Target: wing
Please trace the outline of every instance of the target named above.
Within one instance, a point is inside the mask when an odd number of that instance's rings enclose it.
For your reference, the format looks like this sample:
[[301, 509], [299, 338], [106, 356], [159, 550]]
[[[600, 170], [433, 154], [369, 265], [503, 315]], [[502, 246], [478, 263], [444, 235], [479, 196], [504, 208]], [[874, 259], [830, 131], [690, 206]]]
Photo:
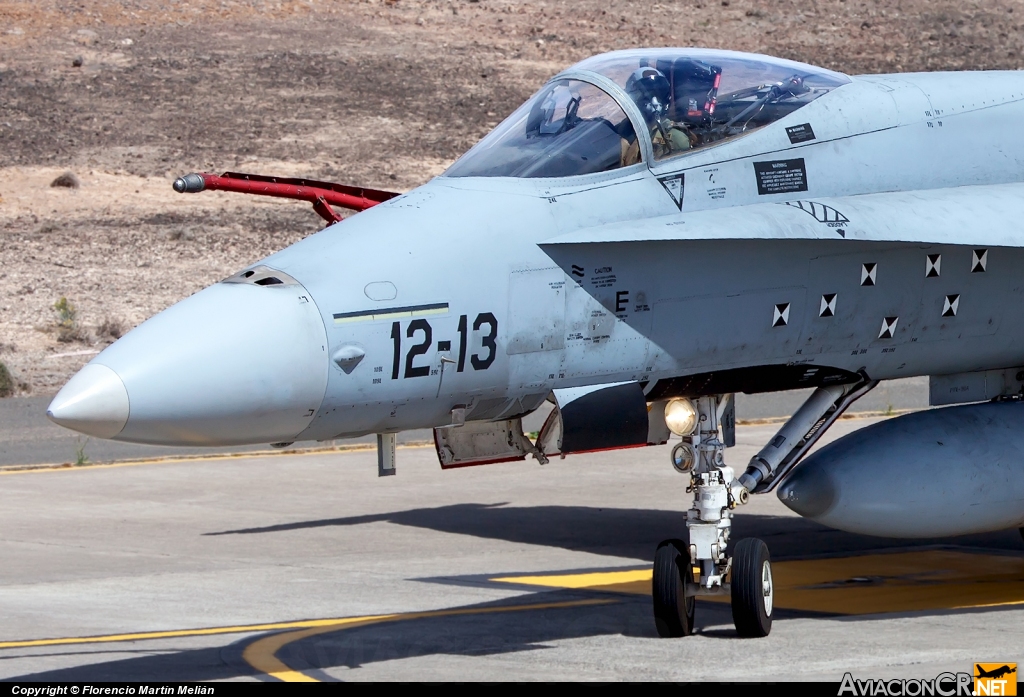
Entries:
[[770, 203], [705, 210], [583, 229], [545, 241], [540, 246], [550, 254], [570, 245], [594, 245], [608, 243], [642, 243], [660, 241], [725, 240], [850, 240], [991, 246], [1021, 246], [1020, 222], [1024, 213], [1024, 184], [1015, 183], [903, 192], [895, 192]]
[[[867, 366], [873, 377], [884, 378], [903, 361], [888, 359], [895, 346], [970, 339], [974, 360], [985, 362], [987, 354], [1008, 351], [1024, 315], [1018, 269], [1024, 262], [1020, 221], [1024, 219], [1024, 184], [1010, 184], [794, 201], [699, 211], [584, 229], [542, 242], [540, 247], [576, 282], [613, 314], [649, 340], [672, 360], [661, 363], [663, 370], [684, 373], [810, 361], [853, 373]], [[959, 372], [968, 344], [950, 351], [932, 352], [928, 370], [934, 374]]]

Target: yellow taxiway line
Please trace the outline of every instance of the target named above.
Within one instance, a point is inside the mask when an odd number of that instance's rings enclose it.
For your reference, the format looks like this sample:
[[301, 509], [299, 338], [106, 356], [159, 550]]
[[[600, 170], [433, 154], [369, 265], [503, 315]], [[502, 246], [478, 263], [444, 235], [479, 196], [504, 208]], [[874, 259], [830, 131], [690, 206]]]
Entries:
[[[0, 465], [0, 476], [8, 475], [53, 472], [65, 472], [159, 464], [204, 462], [209, 461], [272, 457], [284, 455], [303, 456], [367, 451], [376, 449], [374, 444], [355, 444], [320, 448], [312, 448], [273, 450], [264, 450], [236, 453], [215, 453], [208, 455], [159, 457], [80, 465], [73, 465], [69, 463], [12, 465]], [[889, 412], [878, 411], [845, 413], [839, 418], [846, 420], [896, 416], [912, 412], [919, 409], [902, 409]], [[786, 422], [786, 417], [773, 417], [761, 419], [738, 420], [737, 425], [746, 426], [767, 425]], [[432, 441], [418, 441], [396, 446], [400, 449], [435, 447]]]
[[619, 601], [613, 598], [595, 598], [571, 601], [502, 606], [486, 608], [469, 608], [308, 620], [176, 630], [10, 641], [0, 642], [0, 649], [6, 649], [137, 641], [187, 637], [263, 632], [276, 632], [253, 642], [243, 651], [243, 660], [259, 672], [286, 682], [302, 681], [316, 682], [315, 678], [290, 668], [275, 655], [285, 646], [308, 637], [344, 629], [380, 623], [428, 618], [514, 612], [611, 604]]
[[317, 635], [342, 629], [381, 623], [429, 618], [502, 613], [611, 604], [619, 601], [613, 598], [596, 598], [582, 600], [480, 608], [466, 608], [434, 611], [401, 613], [389, 615], [346, 618], [334, 621], [334, 624], [271, 635], [254, 641], [243, 651], [243, 660], [261, 673], [286, 682], [319, 682], [315, 678], [299, 671], [293, 670], [275, 655], [286, 645]]
[[[9, 641], [0, 642], [0, 649], [24, 648], [81, 644], [108, 643], [188, 637], [261, 632], [302, 628], [314, 628], [328, 625], [332, 626], [352, 620], [361, 620], [367, 618], [331, 618], [324, 619], [216, 627], [101, 635]], [[380, 617], [370, 617], [376, 620]]]
[[[1002, 555], [944, 549], [926, 549], [819, 559], [775, 561], [773, 567], [776, 607], [788, 610], [844, 615], [868, 615], [903, 612], [981, 609], [1024, 605], [1024, 558], [1017, 555]], [[490, 578], [492, 582], [561, 589], [578, 589], [644, 595], [651, 594], [652, 567], [581, 573], [539, 574]], [[729, 602], [729, 597], [725, 595], [701, 598], [713, 602]]]
[[[1024, 558], [1014, 555], [983, 554], [943, 549], [920, 550], [856, 555], [847, 557], [774, 562], [777, 607], [789, 610], [820, 612], [836, 615], [869, 615], [898, 612], [985, 609], [1024, 605]], [[191, 629], [0, 642], [0, 649], [121, 642], [229, 634], [260, 633], [243, 651], [243, 659], [258, 672], [283, 681], [311, 681], [316, 679], [286, 664], [278, 655], [286, 646], [314, 636], [367, 625], [420, 619], [517, 612], [618, 603], [620, 598], [606, 596], [569, 601], [384, 614]], [[488, 579], [492, 582], [555, 589], [572, 589], [631, 595], [650, 595], [652, 570], [648, 567], [545, 574], [504, 575]], [[710, 601], [729, 602], [727, 597], [708, 597]]]
[[[152, 458], [80, 465], [73, 465], [68, 463], [33, 465], [10, 465], [0, 466], [0, 476], [60, 472], [75, 472], [79, 471], [162, 464], [183, 464], [214, 461], [287, 456], [305, 456], [348, 453], [374, 450], [376, 446], [372, 444], [349, 445], [321, 449], [317, 448], [294, 450], [268, 451], [256, 451], [236, 453], [221, 453], [206, 455]], [[400, 445], [397, 449], [415, 449], [435, 446], [432, 442], [414, 442]]]

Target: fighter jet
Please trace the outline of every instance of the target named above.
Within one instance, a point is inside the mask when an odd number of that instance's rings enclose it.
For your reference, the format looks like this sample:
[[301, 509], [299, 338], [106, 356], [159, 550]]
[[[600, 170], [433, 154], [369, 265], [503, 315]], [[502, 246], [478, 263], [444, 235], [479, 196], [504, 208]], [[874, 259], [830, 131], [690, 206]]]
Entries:
[[[82, 433], [129, 442], [180, 445], [283, 444], [377, 434], [379, 473], [394, 474], [394, 433], [432, 427], [442, 469], [664, 443], [675, 433], [671, 464], [680, 472], [680, 508], [688, 506], [686, 529], [672, 530], [654, 555], [653, 600], [656, 629], [665, 637], [692, 633], [696, 596], [729, 595], [740, 636], [766, 636], [772, 625], [774, 595], [769, 551], [760, 539], [730, 540], [732, 516], [751, 496], [773, 491], [798, 514], [843, 530], [893, 537], [957, 535], [1024, 525], [1024, 288], [1020, 225], [1024, 217], [1024, 73], [980, 72], [852, 76], [787, 60], [728, 51], [668, 48], [621, 51], [592, 57], [558, 74], [439, 177], [403, 195], [328, 183], [238, 174], [190, 174], [174, 182], [177, 192], [223, 189], [304, 199], [331, 224], [322, 230], [159, 313], [107, 348], [70, 380], [48, 407], [51, 420]], [[931, 410], [885, 420], [804, 456], [840, 414], [881, 380], [930, 375]], [[817, 388], [749, 464], [726, 465], [726, 449], [734, 443], [733, 393]], [[525, 436], [521, 419], [548, 401], [555, 405], [537, 438]], [[342, 220], [335, 206], [363, 211]]]
[[1016, 667], [1011, 667], [1005, 664], [999, 667], [990, 671], [983, 670], [980, 666], [976, 666], [976, 673], [975, 677], [984, 678], [990, 678], [999, 679], [1009, 674], [1016, 673]]

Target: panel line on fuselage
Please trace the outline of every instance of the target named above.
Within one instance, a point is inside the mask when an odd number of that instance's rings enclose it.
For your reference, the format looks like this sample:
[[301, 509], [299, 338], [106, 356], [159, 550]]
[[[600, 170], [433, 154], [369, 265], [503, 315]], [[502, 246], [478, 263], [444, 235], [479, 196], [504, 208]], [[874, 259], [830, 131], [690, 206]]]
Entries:
[[367, 311], [359, 311], [347, 313], [333, 313], [334, 324], [340, 324], [379, 320], [417, 317], [447, 314], [449, 307], [448, 303], [435, 303], [421, 305], [400, 307]]

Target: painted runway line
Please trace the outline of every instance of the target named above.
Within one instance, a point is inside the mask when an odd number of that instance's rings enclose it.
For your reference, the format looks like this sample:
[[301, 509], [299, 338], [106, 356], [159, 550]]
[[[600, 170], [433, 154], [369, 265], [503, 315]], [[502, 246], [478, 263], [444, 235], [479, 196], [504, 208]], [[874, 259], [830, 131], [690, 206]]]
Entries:
[[[950, 610], [1017, 605], [1024, 604], [1024, 557], [966, 552], [955, 550], [925, 550], [808, 560], [773, 561], [776, 606], [788, 610], [841, 615], [866, 615], [933, 610]], [[576, 589], [650, 595], [652, 575], [650, 567], [597, 572], [498, 577], [490, 580], [499, 583], [565, 589]], [[701, 599], [713, 602], [729, 602], [728, 596], [708, 596]]]
[[[932, 549], [807, 560], [774, 561], [777, 608], [793, 611], [845, 616], [988, 608], [1024, 604], [1024, 556], [967, 552], [953, 549]], [[318, 679], [278, 657], [286, 647], [310, 638], [371, 625], [435, 618], [551, 610], [619, 603], [614, 594], [650, 595], [652, 571], [647, 567], [476, 577], [472, 580], [506, 588], [511, 585], [534, 589], [594, 592], [596, 597], [556, 602], [539, 602], [476, 607], [212, 627], [0, 642], [0, 650], [6, 649], [144, 641], [175, 638], [237, 634], [259, 634], [244, 648], [242, 658], [248, 666], [270, 679], [285, 681], [314, 681]], [[728, 596], [702, 598], [702, 601], [729, 603]], [[451, 578], [447, 581], [458, 583], [467, 579]]]
[[596, 598], [571, 601], [500, 606], [484, 608], [464, 608], [436, 611], [404, 613], [374, 617], [352, 618], [340, 621], [333, 625], [275, 634], [256, 640], [243, 651], [244, 661], [261, 673], [275, 679], [287, 682], [319, 682], [316, 678], [286, 665], [276, 654], [290, 644], [315, 636], [352, 628], [387, 622], [394, 622], [421, 619], [559, 609], [611, 604], [617, 602], [614, 598]]
[[287, 645], [306, 638], [340, 630], [382, 623], [433, 618], [571, 608], [611, 604], [618, 601], [606, 597], [559, 602], [518, 604], [479, 608], [457, 608], [442, 610], [303, 620], [284, 622], [187, 629], [9, 641], [0, 642], [0, 650], [6, 649], [130, 642], [189, 637], [251, 633], [274, 632], [250, 643], [243, 652], [243, 660], [260, 673], [282, 681], [317, 682], [315, 678], [290, 668], [275, 655]]
[[[216, 453], [207, 455], [187, 456], [175, 456], [79, 465], [73, 465], [69, 463], [33, 465], [6, 465], [0, 468], [0, 476], [5, 476], [62, 472], [75, 472], [150, 465], [179, 464], [192, 464], [196, 463], [290, 456], [294, 457], [354, 453], [374, 450], [376, 446], [372, 444], [359, 444], [349, 446], [320, 449], [316, 448], [297, 450], [267, 451], [256, 451], [236, 453]], [[432, 442], [416, 442], [398, 444], [399, 450], [430, 448], [435, 447]]]

